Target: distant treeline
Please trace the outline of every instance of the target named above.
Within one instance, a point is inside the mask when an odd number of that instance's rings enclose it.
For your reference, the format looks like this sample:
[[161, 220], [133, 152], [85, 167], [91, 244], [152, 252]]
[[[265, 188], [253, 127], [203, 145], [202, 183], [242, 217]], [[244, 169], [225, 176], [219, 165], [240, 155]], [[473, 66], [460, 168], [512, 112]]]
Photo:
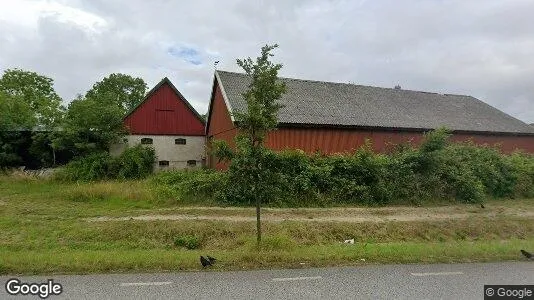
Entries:
[[0, 169], [21, 166], [32, 168], [50, 167], [63, 164], [71, 160], [108, 150], [110, 145], [126, 133], [124, 129], [122, 119], [126, 112], [134, 108], [144, 97], [147, 87], [143, 79], [123, 74], [112, 74], [95, 83], [85, 94], [79, 94], [65, 107], [64, 102], [54, 89], [53, 79], [33, 72], [17, 69], [7, 69], [0, 78]]

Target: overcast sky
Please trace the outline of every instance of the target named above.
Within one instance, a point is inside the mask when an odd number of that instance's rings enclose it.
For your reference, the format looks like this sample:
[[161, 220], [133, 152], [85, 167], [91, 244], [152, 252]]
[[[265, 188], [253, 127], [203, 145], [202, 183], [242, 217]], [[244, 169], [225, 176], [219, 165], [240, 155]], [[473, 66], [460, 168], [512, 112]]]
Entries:
[[16, 67], [35, 71], [53, 78], [57, 92], [68, 102], [78, 93], [84, 93], [94, 83], [114, 71], [144, 78], [150, 88], [166, 75], [201, 114], [207, 111], [215, 61], [219, 60], [218, 70], [239, 71], [234, 59], [258, 55], [260, 47], [267, 43], [278, 43], [275, 60], [284, 64], [281, 76], [389, 87], [399, 84], [405, 89], [472, 95], [528, 123], [534, 123], [534, 0], [358, 0], [342, 1], [286, 0], [244, 1], [98, 0], [0, 0], [0, 71]]

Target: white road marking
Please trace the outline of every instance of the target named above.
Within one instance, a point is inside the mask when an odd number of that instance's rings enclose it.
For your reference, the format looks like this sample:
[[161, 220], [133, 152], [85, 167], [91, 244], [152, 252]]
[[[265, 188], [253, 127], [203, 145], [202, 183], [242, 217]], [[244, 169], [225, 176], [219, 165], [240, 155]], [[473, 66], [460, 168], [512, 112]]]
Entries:
[[462, 272], [437, 272], [433, 273], [411, 273], [411, 275], [420, 277], [425, 276], [445, 276], [456, 275], [460, 275], [465, 274]]
[[136, 283], [122, 283], [119, 285], [124, 287], [128, 286], [155, 286], [168, 285], [173, 283], [171, 282], [138, 282]]
[[306, 280], [313, 280], [322, 279], [322, 277], [320, 276], [315, 276], [313, 277], [299, 277], [281, 278], [273, 278], [272, 281], [289, 281]]

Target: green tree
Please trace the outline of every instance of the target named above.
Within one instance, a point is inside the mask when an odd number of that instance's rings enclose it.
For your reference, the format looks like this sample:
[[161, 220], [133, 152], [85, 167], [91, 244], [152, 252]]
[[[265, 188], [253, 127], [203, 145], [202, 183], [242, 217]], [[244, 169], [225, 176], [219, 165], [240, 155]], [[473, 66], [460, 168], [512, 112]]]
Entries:
[[264, 141], [268, 132], [275, 129], [277, 125], [277, 114], [281, 106], [277, 101], [285, 93], [286, 85], [278, 79], [278, 73], [283, 64], [275, 64], [269, 60], [274, 55], [270, 52], [279, 46], [275, 44], [262, 47], [260, 56], [254, 60], [249, 57], [242, 60], [238, 59], [237, 63], [252, 79], [247, 91], [243, 95], [247, 105], [247, 110], [234, 113], [238, 130], [235, 153], [229, 154], [228, 147], [221, 143], [217, 143], [218, 147], [217, 152], [233, 157], [229, 171], [233, 181], [240, 186], [239, 188], [247, 193], [246, 197], [255, 202], [257, 222], [257, 244], [261, 244], [261, 203], [267, 200], [270, 194], [271, 187], [269, 183], [274, 175], [265, 165], [267, 150], [264, 146]]
[[17, 69], [7, 69], [0, 79], [0, 91], [11, 97], [16, 97], [17, 100], [22, 101], [30, 108], [34, 115], [36, 125], [49, 129], [56, 127], [59, 123], [64, 112], [64, 109], [61, 104], [62, 100], [53, 88], [53, 81], [52, 79], [34, 72]]
[[87, 92], [85, 96], [87, 99], [91, 99], [111, 105], [112, 104], [116, 105], [122, 109], [122, 113], [124, 114], [137, 106], [142, 100], [146, 92], [147, 88], [145, 81], [141, 78], [135, 78], [129, 75], [118, 73], [113, 73], [106, 77], [102, 80], [94, 84], [92, 88]]
[[30, 128], [36, 125], [36, 117], [28, 103], [23, 100], [20, 96], [16, 96], [10, 95], [0, 90], [0, 131], [10, 131], [17, 130], [23, 128]]
[[22, 161], [17, 152], [21, 145], [24, 141], [20, 131], [20, 129], [32, 128], [36, 122], [34, 114], [28, 104], [22, 100], [20, 96], [12, 96], [0, 90], [0, 169], [18, 164]]
[[63, 130], [62, 135], [56, 138], [53, 142], [63, 149], [68, 148], [73, 150], [75, 156], [82, 156], [95, 151], [107, 151], [112, 143], [125, 134], [122, 121], [123, 115], [123, 109], [115, 104], [102, 101], [95, 96], [92, 98], [85, 98], [80, 95], [70, 103], [68, 109], [63, 125]]
[[[55, 156], [55, 151], [50, 141], [61, 121], [65, 109], [61, 104], [62, 100], [53, 88], [53, 79], [30, 71], [18, 69], [7, 69], [0, 79], [0, 115], [1, 145], [3, 156], [2, 165], [15, 165], [22, 162], [17, 153], [23, 143], [29, 136], [21, 133], [23, 131], [32, 130], [37, 126], [43, 131], [31, 133], [32, 147], [34, 156], [42, 160], [44, 164], [51, 162], [43, 158]], [[41, 144], [39, 148], [34, 142]]]
[[63, 125], [64, 132], [61, 137], [55, 138], [54, 143], [63, 149], [72, 149], [75, 156], [84, 156], [90, 153], [98, 151], [107, 151], [110, 145], [126, 134], [123, 124], [123, 118], [126, 112], [132, 109], [140, 103], [144, 96], [147, 86], [143, 79], [119, 73], [113, 73], [93, 85], [91, 89], [86, 92], [85, 96], [80, 95], [70, 103]]

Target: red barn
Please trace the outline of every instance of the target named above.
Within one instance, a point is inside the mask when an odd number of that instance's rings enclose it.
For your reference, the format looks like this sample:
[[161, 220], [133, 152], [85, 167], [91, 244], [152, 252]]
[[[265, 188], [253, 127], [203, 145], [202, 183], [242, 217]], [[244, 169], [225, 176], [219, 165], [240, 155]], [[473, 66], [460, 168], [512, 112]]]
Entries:
[[[362, 146], [367, 138], [371, 140], [375, 151], [385, 151], [390, 144], [410, 141], [415, 144], [420, 143], [424, 132], [443, 126], [453, 130], [452, 140], [457, 141], [471, 140], [478, 144], [498, 145], [503, 152], [511, 152], [518, 149], [534, 154], [534, 128], [471, 96], [443, 94], [397, 89], [375, 87], [350, 84], [281, 78], [286, 83], [287, 91], [279, 101], [283, 106], [278, 115], [279, 123], [278, 130], [269, 133], [266, 139], [266, 145], [274, 150], [293, 149], [300, 149], [308, 153], [319, 151], [327, 154], [349, 152]], [[250, 77], [244, 74], [220, 71], [216, 71], [213, 84], [206, 128], [208, 147], [212, 140], [224, 140], [233, 145], [236, 129], [232, 113], [246, 110], [246, 104], [242, 96], [250, 83]], [[208, 163], [211, 167], [224, 168], [223, 164], [218, 164], [214, 158], [210, 157]]]
[[[150, 145], [155, 148], [158, 159], [155, 169], [173, 169], [199, 166], [203, 163], [205, 150], [205, 127], [203, 119], [171, 82], [168, 78], [164, 78], [151, 90], [147, 94], [142, 102], [124, 117], [124, 124], [130, 133], [127, 137], [127, 142], [129, 146], [140, 144]], [[125, 144], [115, 146], [112, 152], [117, 153], [124, 149]]]

